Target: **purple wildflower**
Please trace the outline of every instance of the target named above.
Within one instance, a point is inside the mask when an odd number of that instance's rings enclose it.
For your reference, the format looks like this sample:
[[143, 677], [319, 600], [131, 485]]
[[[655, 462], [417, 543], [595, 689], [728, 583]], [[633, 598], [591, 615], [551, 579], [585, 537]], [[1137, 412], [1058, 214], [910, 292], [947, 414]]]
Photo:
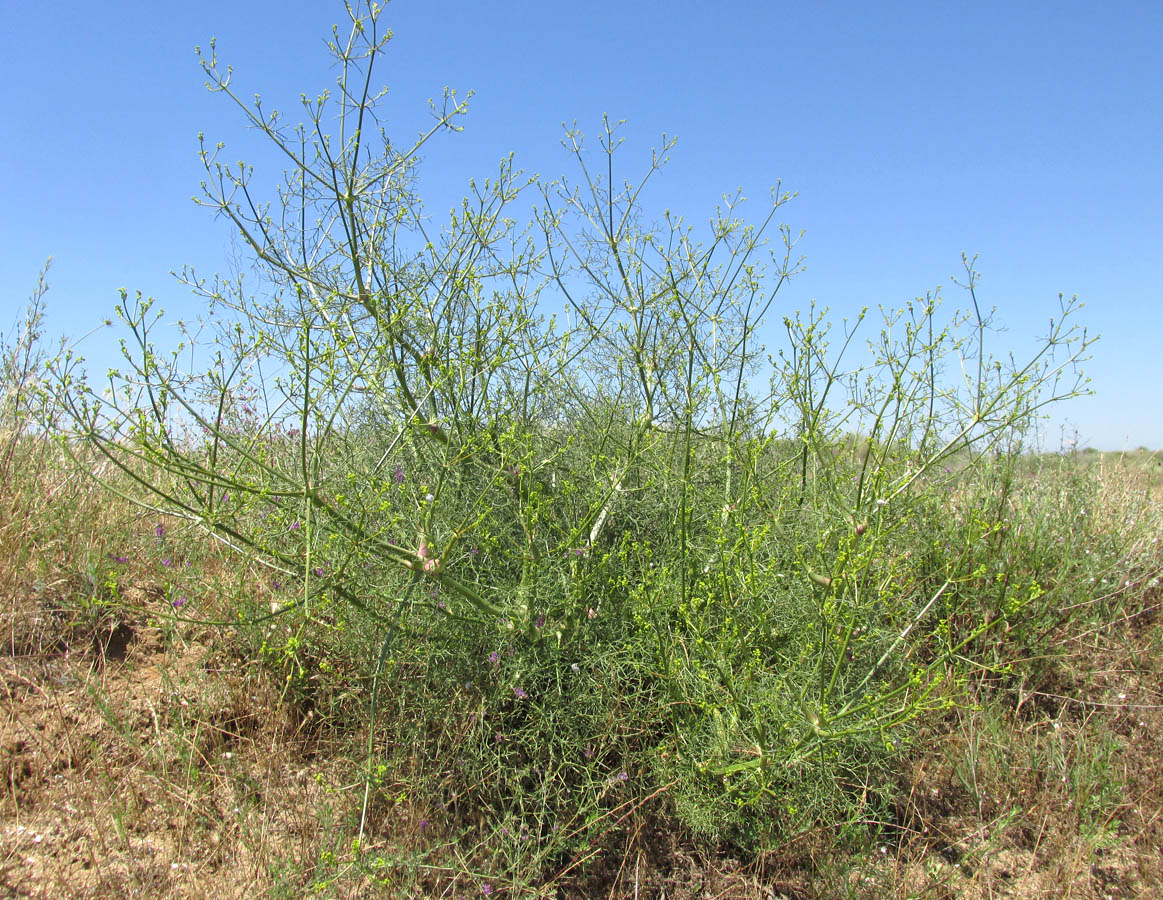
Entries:
[[536, 629], [540, 630], [544, 628], [546, 622], [546, 618], [544, 614], [537, 616], [534, 624]]
[[163, 523], [158, 523], [155, 528], [155, 535], [157, 543], [162, 543], [164, 539], [165, 535], [165, 529]]
[[487, 896], [492, 894], [493, 890], [492, 886], [488, 883], [484, 883], [481, 888], [481, 893]]
[[494, 733], [494, 741], [498, 743], [503, 742], [504, 738], [503, 734], [499, 733]]
[[396, 466], [395, 468], [393, 477], [395, 482], [398, 484], [402, 484], [405, 478], [404, 471], [401, 466]]
[[290, 525], [290, 530], [295, 531], [299, 530], [301, 527], [300, 523], [297, 519]]
[[497, 651], [492, 651], [488, 657], [488, 661], [493, 664], [498, 664], [500, 659], [499, 655]]
[[110, 558], [116, 563], [121, 564], [125, 564], [129, 562], [129, 558], [124, 556], [117, 556], [111, 555]]
[[324, 569], [321, 567], [316, 567], [312, 569], [313, 576], [320, 577], [324, 574]]
[[528, 698], [528, 694], [524, 689], [520, 687], [516, 687], [514, 690], [514, 694], [515, 698], [520, 700]]
[[172, 607], [176, 609], [181, 607], [186, 604], [188, 598], [184, 595], [182, 595], [171, 602]]
[[161, 560], [161, 565], [165, 567], [172, 567], [173, 563], [171, 559], [167, 557]]

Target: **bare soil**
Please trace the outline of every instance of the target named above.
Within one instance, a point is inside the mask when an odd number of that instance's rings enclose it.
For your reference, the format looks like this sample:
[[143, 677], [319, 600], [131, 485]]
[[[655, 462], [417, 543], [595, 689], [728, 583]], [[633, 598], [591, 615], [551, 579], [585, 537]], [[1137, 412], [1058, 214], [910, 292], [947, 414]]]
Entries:
[[[280, 859], [289, 871], [317, 850], [319, 802], [332, 774], [318, 760], [319, 744], [301, 734], [270, 683], [259, 672], [196, 641], [166, 641], [161, 632], [142, 623], [121, 622], [78, 647], [59, 639], [39, 653], [13, 652], [0, 657], [0, 768], [6, 779], [0, 805], [0, 894], [21, 897], [254, 897], [277, 887]], [[51, 623], [52, 611], [40, 609], [41, 615]]]

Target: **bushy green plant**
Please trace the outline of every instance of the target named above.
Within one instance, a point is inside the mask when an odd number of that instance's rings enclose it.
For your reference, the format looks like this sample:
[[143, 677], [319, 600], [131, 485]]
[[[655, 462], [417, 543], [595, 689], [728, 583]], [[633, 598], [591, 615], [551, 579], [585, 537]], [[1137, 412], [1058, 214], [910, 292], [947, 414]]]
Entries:
[[[991, 357], [973, 262], [966, 260], [969, 313], [945, 317], [933, 296], [890, 313], [858, 362], [856, 325], [835, 339], [822, 309], [783, 316], [788, 343], [767, 357], [757, 331], [798, 264], [795, 235], [775, 218], [789, 197], [777, 189], [760, 224], [745, 224], [738, 195], [715, 213], [705, 230], [640, 209], [640, 188], [661, 169], [668, 143], [636, 185], [622, 179], [618, 127], [604, 122], [596, 161], [575, 129], [564, 140], [581, 173], [579, 182], [526, 180], [508, 159], [434, 232], [422, 217], [413, 179], [420, 147], [465, 114], [465, 102], [447, 92], [430, 133], [406, 148], [393, 142], [376, 119], [378, 61], [388, 37], [377, 6], [351, 7], [351, 37], [333, 40], [340, 90], [303, 101], [304, 126], [238, 96], [212, 51], [202, 62], [210, 82], [289, 158], [289, 170], [272, 206], [251, 194], [251, 169], [219, 162], [223, 146], [203, 144], [205, 205], [232, 221], [267, 282], [257, 294], [243, 283], [184, 276], [216, 316], [168, 356], [152, 340], [160, 314], [149, 299], [122, 297], [126, 361], [105, 393], [87, 383], [77, 358], [64, 356], [54, 369], [73, 427], [64, 447], [84, 439], [136, 483], [135, 502], [192, 523], [265, 571], [255, 591], [239, 596], [235, 619], [263, 637], [258, 651], [287, 669], [290, 684], [307, 695], [340, 670], [362, 679], [374, 720], [412, 723], [411, 752], [458, 751], [445, 781], [448, 828], [466, 826], [465, 802], [494, 811], [478, 849], [515, 879], [551, 869], [647, 798], [667, 797], [692, 829], [748, 842], [847, 815], [879, 790], [879, 776], [912, 718], [949, 701], [966, 671], [965, 649], [1044, 590], [1036, 573], [1009, 571], [1003, 555], [983, 564], [979, 550], [1002, 532], [1005, 483], [980, 485], [974, 514], [950, 528], [949, 492], [1021, 450], [1024, 432], [1044, 405], [1083, 389], [1075, 367], [1089, 345], [1067, 301], [1029, 362]], [[363, 819], [382, 784], [381, 759], [401, 757], [371, 725]], [[518, 230], [518, 200], [537, 197], [530, 229]], [[989, 609], [975, 599], [983, 579], [1000, 586]]]

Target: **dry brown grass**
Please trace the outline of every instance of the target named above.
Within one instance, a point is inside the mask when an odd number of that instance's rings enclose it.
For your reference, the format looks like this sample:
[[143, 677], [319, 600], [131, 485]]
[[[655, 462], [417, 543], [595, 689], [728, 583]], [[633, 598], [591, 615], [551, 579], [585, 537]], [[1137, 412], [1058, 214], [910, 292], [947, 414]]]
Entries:
[[0, 894], [37, 897], [204, 896], [244, 897], [267, 894], [284, 876], [293, 887], [316, 858], [321, 841], [323, 797], [342, 769], [299, 729], [268, 675], [258, 666], [233, 656], [228, 638], [213, 630], [165, 622], [165, 604], [155, 580], [136, 561], [120, 567], [118, 589], [112, 592], [93, 578], [130, 544], [143, 541], [153, 524], [123, 503], [113, 501], [65, 463], [49, 443], [27, 438], [12, 443], [0, 504], [0, 586], [5, 602], [0, 612], [4, 651], [0, 659], [0, 768], [2, 772]]

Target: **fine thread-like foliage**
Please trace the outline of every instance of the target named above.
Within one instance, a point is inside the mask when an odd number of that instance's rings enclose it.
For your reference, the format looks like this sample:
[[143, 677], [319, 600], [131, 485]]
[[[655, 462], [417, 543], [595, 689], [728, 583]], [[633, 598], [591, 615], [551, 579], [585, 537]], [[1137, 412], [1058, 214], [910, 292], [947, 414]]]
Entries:
[[[828, 822], [860, 818], [889, 795], [888, 770], [918, 715], [953, 704], [970, 672], [993, 665], [985, 635], [1028, 627], [1072, 555], [1031, 564], [1029, 503], [1014, 487], [1014, 471], [1039, 412], [1085, 389], [1077, 368], [1091, 342], [1074, 324], [1078, 302], [1063, 302], [1030, 360], [990, 356], [991, 316], [980, 309], [974, 261], [965, 259], [968, 313], [946, 316], [932, 295], [890, 313], [861, 354], [862, 320], [835, 336], [822, 309], [781, 315], [788, 342], [768, 355], [757, 337], [783, 286], [799, 269], [794, 233], [775, 219], [789, 198], [777, 188], [759, 225], [745, 224], [736, 195], [701, 228], [641, 209], [641, 189], [664, 165], [668, 142], [636, 184], [622, 179], [618, 126], [604, 121], [595, 160], [576, 128], [563, 141], [581, 173], [579, 182], [525, 179], [508, 159], [434, 232], [422, 214], [413, 183], [420, 148], [465, 113], [465, 102], [447, 92], [430, 133], [402, 149], [377, 124], [375, 71], [387, 40], [379, 6], [352, 7], [350, 36], [333, 40], [340, 91], [302, 102], [306, 124], [287, 129], [280, 114], [240, 99], [213, 52], [202, 60], [211, 90], [226, 95], [290, 160], [275, 202], [252, 196], [250, 169], [219, 162], [222, 145], [203, 147], [205, 205], [230, 219], [266, 280], [263, 289], [185, 274], [214, 315], [169, 354], [153, 343], [160, 314], [150, 299], [122, 297], [124, 363], [103, 392], [90, 384], [76, 355], [54, 360], [55, 399], [71, 424], [60, 446], [75, 456], [83, 443], [117, 473], [108, 486], [157, 515], [194, 524], [257, 573], [227, 619], [303, 701], [338, 720], [357, 701], [369, 711], [361, 839], [396, 769], [441, 767], [443, 828], [517, 884], [566, 869], [623, 814], [647, 802], [668, 805], [690, 829], [753, 846]], [[353, 683], [325, 697], [318, 686], [339, 671]], [[527, 230], [515, 225], [523, 197], [536, 204]], [[218, 614], [191, 601], [179, 615], [210, 620]], [[472, 820], [480, 808], [497, 811], [490, 823]]]

